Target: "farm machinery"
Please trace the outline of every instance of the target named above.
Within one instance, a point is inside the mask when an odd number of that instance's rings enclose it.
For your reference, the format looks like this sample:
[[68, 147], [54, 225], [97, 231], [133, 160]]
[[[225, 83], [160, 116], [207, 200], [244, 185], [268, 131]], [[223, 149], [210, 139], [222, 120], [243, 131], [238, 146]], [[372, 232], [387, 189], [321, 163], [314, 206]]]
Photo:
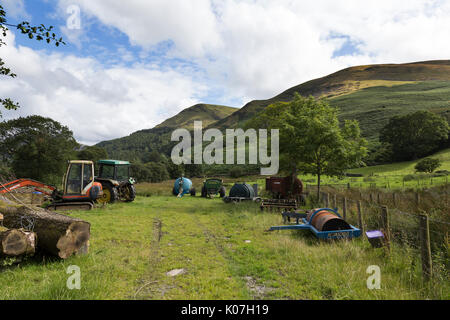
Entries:
[[226, 190], [223, 184], [223, 180], [211, 178], [212, 179], [207, 179], [203, 182], [203, 186], [201, 192], [201, 196], [204, 197], [212, 198], [218, 194], [219, 194], [221, 198], [225, 197], [226, 193]]
[[284, 223], [290, 222], [291, 217], [295, 219], [297, 223], [278, 226], [273, 226], [267, 231], [282, 230], [310, 230], [318, 239], [349, 239], [361, 236], [361, 230], [351, 225], [341, 218], [336, 209], [324, 208], [318, 208], [307, 211], [303, 209], [302, 213], [298, 211], [292, 212], [287, 211], [282, 213]]
[[103, 193], [101, 197], [97, 199], [97, 203], [113, 203], [118, 200], [126, 202], [130, 202], [134, 200], [136, 196], [136, 190], [134, 185], [135, 181], [130, 175], [130, 164], [128, 161], [112, 160], [99, 160], [98, 163], [99, 167], [98, 175], [95, 179], [95, 181], [101, 184], [103, 189]]
[[73, 209], [88, 210], [92, 209], [95, 201], [99, 199], [103, 195], [102, 184], [94, 180], [94, 165], [93, 161], [77, 160], [68, 161], [68, 167], [63, 179], [63, 190], [59, 190], [55, 187], [32, 179], [18, 179], [1, 185], [0, 190], [0, 194], [6, 194], [18, 189], [26, 187], [30, 187], [51, 199], [51, 203], [46, 206], [47, 209], [54, 210], [66, 210]]
[[130, 175], [130, 163], [126, 161], [110, 160], [101, 160], [98, 162], [99, 166], [99, 175], [95, 177], [94, 164], [92, 161], [84, 160], [72, 160], [68, 162], [68, 167], [63, 178], [63, 189], [59, 190], [54, 186], [31, 179], [19, 179], [0, 185], [0, 194], [5, 194], [21, 188], [31, 187], [36, 191], [45, 195], [52, 202], [45, 207], [52, 210], [65, 210], [75, 209], [88, 210], [92, 209], [95, 203], [112, 203], [118, 200], [129, 202], [135, 200], [136, 192], [134, 185], [135, 181]]
[[303, 205], [306, 203], [305, 198], [303, 192], [303, 184], [301, 180], [295, 177], [295, 178], [289, 176], [285, 177], [272, 177], [266, 178], [266, 191], [272, 195], [272, 199], [263, 199], [261, 202], [261, 210], [268, 209], [268, 210], [287, 209], [292, 209], [296, 210], [299, 205]]
[[196, 195], [196, 191], [193, 185], [191, 180], [185, 177], [180, 177], [175, 180], [173, 189], [172, 190], [173, 195], [174, 195], [180, 198], [189, 193], [192, 197]]

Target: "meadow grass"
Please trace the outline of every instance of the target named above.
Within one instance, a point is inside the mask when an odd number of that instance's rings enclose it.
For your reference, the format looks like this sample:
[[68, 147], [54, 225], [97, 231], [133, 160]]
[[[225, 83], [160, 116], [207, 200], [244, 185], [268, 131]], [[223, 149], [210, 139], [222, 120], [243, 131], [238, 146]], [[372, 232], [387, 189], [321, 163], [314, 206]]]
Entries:
[[[410, 249], [394, 244], [391, 255], [387, 256], [383, 249], [374, 249], [364, 240], [320, 242], [307, 231], [287, 231], [265, 232], [270, 226], [281, 224], [282, 220], [278, 214], [260, 211], [256, 203], [225, 204], [221, 200], [187, 196], [180, 198], [167, 195], [152, 195], [147, 197], [137, 197], [133, 203], [119, 203], [85, 212], [77, 212], [72, 215], [91, 222], [90, 252], [85, 256], [75, 256], [65, 260], [39, 257], [14, 265], [0, 269], [0, 299], [423, 299], [450, 299], [448, 279], [437, 279], [427, 285], [422, 283], [419, 257]], [[366, 270], [369, 265], [378, 265], [381, 269], [381, 290], [369, 290], [366, 285], [367, 277]], [[65, 272], [69, 265], [78, 265], [81, 270], [81, 290], [70, 290], [65, 286], [69, 275]], [[172, 269], [184, 269], [185, 273], [171, 278], [165, 274]]]

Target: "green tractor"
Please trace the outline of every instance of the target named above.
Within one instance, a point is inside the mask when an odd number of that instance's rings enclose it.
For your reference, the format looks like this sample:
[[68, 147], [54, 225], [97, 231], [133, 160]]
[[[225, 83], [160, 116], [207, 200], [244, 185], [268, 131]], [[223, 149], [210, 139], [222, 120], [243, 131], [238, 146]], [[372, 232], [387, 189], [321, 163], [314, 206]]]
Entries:
[[130, 177], [130, 164], [128, 161], [110, 160], [98, 160], [98, 176], [95, 177], [95, 181], [102, 183], [103, 195], [97, 199], [97, 203], [113, 203], [119, 200], [120, 201], [130, 202], [134, 200], [136, 195], [136, 190], [134, 185], [135, 181], [134, 178]]
[[215, 179], [213, 178], [211, 179], [206, 179], [203, 183], [201, 194], [202, 197], [207, 197], [211, 198], [218, 194], [219, 194], [221, 198], [225, 197], [226, 193], [226, 189], [223, 185], [223, 180], [219, 179]]

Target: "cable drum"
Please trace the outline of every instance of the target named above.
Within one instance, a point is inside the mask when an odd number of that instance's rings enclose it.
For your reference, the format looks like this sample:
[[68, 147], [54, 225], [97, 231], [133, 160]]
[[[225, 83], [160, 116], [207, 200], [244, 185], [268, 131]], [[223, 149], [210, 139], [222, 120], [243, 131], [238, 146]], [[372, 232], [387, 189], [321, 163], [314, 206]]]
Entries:
[[249, 198], [254, 198], [255, 196], [255, 192], [252, 186], [248, 184], [245, 183], [241, 184], [237, 184], [236, 182], [230, 190], [229, 197]]
[[314, 216], [310, 223], [319, 231], [327, 231], [346, 230], [351, 229], [350, 225], [340, 217], [331, 212], [327, 211], [328, 210], [312, 209], [308, 214], [306, 219], [309, 221], [313, 213], [319, 210]]

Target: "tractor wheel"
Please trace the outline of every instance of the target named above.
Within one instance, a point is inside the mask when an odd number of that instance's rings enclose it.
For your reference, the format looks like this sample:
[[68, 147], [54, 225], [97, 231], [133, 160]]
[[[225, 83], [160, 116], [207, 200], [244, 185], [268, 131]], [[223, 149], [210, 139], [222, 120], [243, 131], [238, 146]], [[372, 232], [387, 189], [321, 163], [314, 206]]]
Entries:
[[197, 195], [196, 194], [196, 192], [195, 188], [192, 188], [190, 191], [190, 195], [193, 196]]
[[219, 193], [221, 198], [225, 197], [226, 193], [226, 188], [223, 186], [222, 186], [219, 191]]
[[103, 204], [110, 203], [114, 203], [118, 198], [118, 193], [117, 189], [110, 184], [109, 183], [107, 184], [102, 185], [103, 193], [103, 195], [99, 198], [97, 199], [97, 203]]
[[207, 198], [205, 197], [207, 197], [207, 193], [206, 188], [207, 187], [203, 186], [201, 192], [201, 197]]
[[125, 186], [124, 187], [123, 193], [124, 199], [122, 199], [126, 202], [133, 202], [136, 196], [136, 190], [134, 185], [133, 184], [129, 184]]

